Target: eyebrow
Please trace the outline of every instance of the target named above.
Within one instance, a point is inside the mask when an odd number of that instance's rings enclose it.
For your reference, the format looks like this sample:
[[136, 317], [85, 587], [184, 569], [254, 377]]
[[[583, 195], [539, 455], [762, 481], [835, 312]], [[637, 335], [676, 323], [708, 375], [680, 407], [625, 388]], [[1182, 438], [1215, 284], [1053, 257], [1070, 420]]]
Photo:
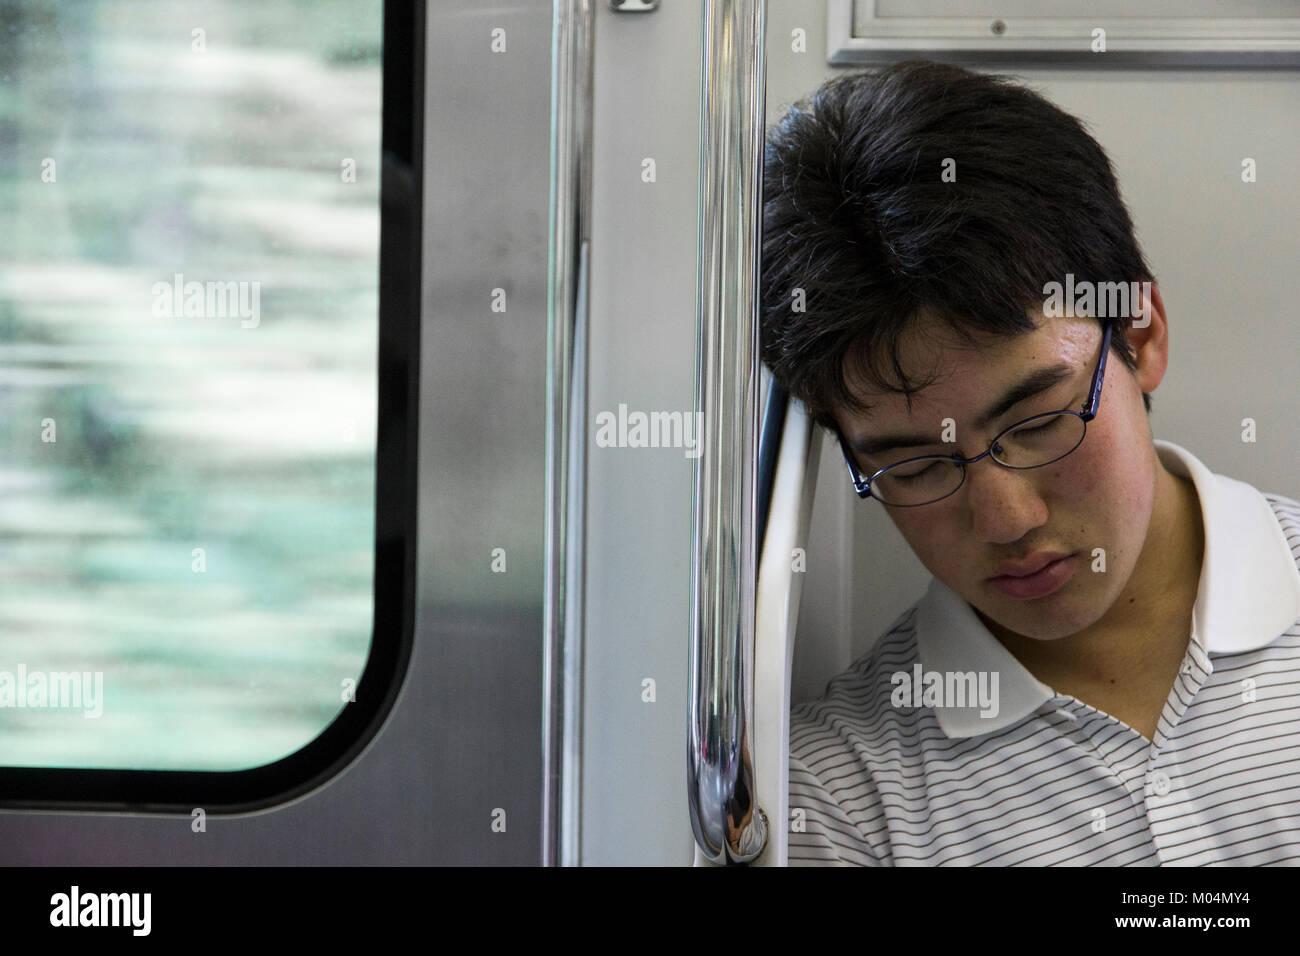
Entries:
[[[1036, 370], [1009, 388], [974, 424], [974, 428], [982, 429], [1020, 403], [1049, 389], [1070, 376], [1075, 370], [1064, 362]], [[939, 443], [932, 436], [921, 434], [903, 434], [873, 438], [862, 438], [851, 441], [850, 446], [859, 453], [867, 456], [898, 448], [917, 447]]]

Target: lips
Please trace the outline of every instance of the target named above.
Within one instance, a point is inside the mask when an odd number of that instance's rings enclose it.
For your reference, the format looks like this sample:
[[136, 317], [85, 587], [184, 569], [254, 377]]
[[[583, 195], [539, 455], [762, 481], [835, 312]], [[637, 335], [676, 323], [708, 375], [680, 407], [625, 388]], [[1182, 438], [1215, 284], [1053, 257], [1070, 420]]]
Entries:
[[[1007, 598], [1022, 601], [1029, 601], [1044, 598], [1061, 590], [1074, 576], [1081, 564], [1078, 554], [1070, 554], [1049, 562], [1039, 571], [1022, 576], [1004, 575], [990, 578], [987, 584]], [[1042, 556], [1031, 556], [1030, 560], [1022, 563], [1022, 567], [1040, 560]]]
[[1069, 556], [1069, 552], [1057, 552], [1039, 551], [1024, 559], [1004, 562], [998, 565], [996, 574], [988, 579], [991, 580], [1001, 577], [1019, 578], [1029, 576], [1036, 573], [1053, 562]]

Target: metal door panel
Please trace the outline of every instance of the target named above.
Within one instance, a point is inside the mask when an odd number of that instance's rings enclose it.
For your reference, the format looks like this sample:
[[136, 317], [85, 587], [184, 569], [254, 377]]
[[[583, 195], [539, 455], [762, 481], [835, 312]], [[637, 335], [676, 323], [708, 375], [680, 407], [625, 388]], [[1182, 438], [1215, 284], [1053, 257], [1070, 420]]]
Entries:
[[[403, 690], [385, 724], [358, 760], [321, 788], [288, 804], [244, 816], [209, 816], [205, 833], [192, 833], [188, 816], [0, 811], [0, 863], [53, 865], [248, 864], [535, 864], [540, 857], [541, 669], [547, 215], [551, 4], [528, 1], [486, 8], [469, 0], [440, 0], [428, 9], [425, 146], [418, 581], [415, 645]], [[490, 311], [491, 292], [499, 286], [508, 290], [507, 312]], [[506, 30], [508, 56], [490, 52], [493, 28]], [[491, 549], [505, 548], [507, 572], [491, 573]], [[492, 830], [494, 808], [505, 810], [505, 832]]]

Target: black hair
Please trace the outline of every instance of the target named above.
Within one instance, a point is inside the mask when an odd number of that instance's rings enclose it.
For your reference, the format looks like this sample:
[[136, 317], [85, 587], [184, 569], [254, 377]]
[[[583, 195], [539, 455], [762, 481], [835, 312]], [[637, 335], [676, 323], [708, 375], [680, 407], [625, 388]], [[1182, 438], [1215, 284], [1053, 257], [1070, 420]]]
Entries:
[[[925, 60], [906, 60], [878, 70], [839, 75], [790, 108], [767, 135], [764, 162], [764, 230], [761, 265], [761, 358], [784, 389], [805, 403], [815, 422], [833, 428], [837, 407], [866, 412], [869, 406], [848, 387], [846, 374], [885, 392], [913, 395], [925, 386], [908, 381], [899, 359], [899, 336], [922, 315], [932, 315], [972, 345], [980, 335], [1009, 336], [1035, 331], [1029, 308], [1042, 309], [1045, 285], [1073, 273], [1076, 283], [1154, 281], [1137, 242], [1108, 157], [1079, 120], [1010, 78]], [[1125, 336], [1131, 316], [1113, 317], [1112, 349], [1127, 368], [1136, 369], [1135, 356]], [[955, 181], [943, 181], [945, 166], [955, 172]]]

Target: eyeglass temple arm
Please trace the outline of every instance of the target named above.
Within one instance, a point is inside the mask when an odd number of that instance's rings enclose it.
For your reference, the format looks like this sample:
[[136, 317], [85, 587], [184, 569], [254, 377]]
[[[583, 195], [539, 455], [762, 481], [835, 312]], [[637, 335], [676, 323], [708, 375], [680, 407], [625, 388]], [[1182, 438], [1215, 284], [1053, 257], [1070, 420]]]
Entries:
[[1113, 329], [1113, 323], [1107, 320], [1104, 331], [1101, 354], [1097, 369], [1094, 375], [1087, 403], [1081, 416], [1086, 423], [1095, 417], [1101, 391], [1107, 359], [1110, 349], [1111, 334]]
[[844, 459], [854, 485], [860, 496], [866, 497], [871, 495], [870, 489], [866, 484], [866, 478], [859, 472], [845, 438], [839, 428], [835, 426], [834, 431], [838, 440]]

